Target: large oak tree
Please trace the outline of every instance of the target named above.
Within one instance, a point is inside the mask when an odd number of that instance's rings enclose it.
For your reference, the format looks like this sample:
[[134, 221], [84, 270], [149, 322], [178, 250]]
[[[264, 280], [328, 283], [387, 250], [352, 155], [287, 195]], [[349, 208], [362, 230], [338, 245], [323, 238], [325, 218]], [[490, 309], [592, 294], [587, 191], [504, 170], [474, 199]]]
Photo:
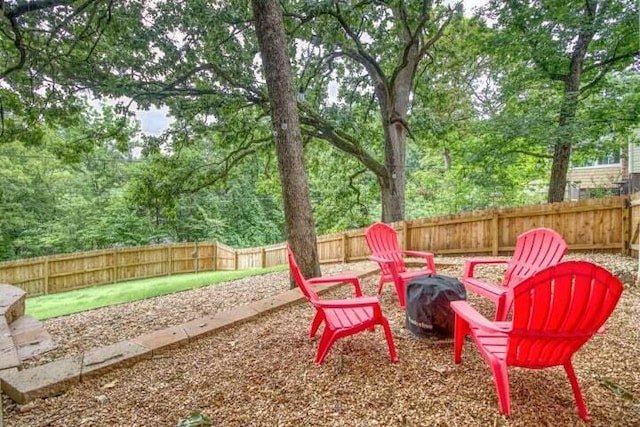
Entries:
[[309, 195], [307, 176], [304, 165], [302, 140], [292, 76], [280, 6], [277, 0], [252, 0], [256, 32], [260, 47], [262, 63], [270, 100], [270, 108], [283, 196], [287, 238], [306, 277], [316, 277], [321, 274], [318, 261], [315, 227]]
[[[307, 2], [293, 2], [288, 13], [297, 26], [292, 23], [292, 33], [306, 42], [298, 61], [301, 93], [311, 94], [301, 106], [301, 119], [305, 136], [321, 139], [358, 160], [363, 170], [373, 174], [379, 183], [383, 222], [404, 220], [405, 210], [407, 140], [411, 135], [412, 118], [410, 114], [417, 77], [428, 67], [430, 51], [443, 36], [451, 21], [462, 13], [460, 4], [454, 9], [436, 1], [373, 1], [351, 2], [329, 1], [311, 1]], [[371, 118], [377, 115], [379, 123], [375, 130], [364, 140], [362, 130], [371, 126]], [[332, 84], [339, 89], [333, 97], [329, 88]], [[366, 111], [360, 116], [357, 111]]]

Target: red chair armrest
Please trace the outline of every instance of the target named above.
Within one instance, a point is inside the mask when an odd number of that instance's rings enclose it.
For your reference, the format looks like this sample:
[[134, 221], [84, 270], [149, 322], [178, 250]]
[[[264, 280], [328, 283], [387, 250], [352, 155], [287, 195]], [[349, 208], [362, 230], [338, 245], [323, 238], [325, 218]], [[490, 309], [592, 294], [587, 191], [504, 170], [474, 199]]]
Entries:
[[403, 254], [410, 257], [424, 258], [426, 264], [429, 269], [435, 273], [436, 269], [435, 267], [434, 254], [429, 252], [413, 251], [402, 251]]
[[511, 322], [494, 322], [487, 319], [477, 311], [466, 301], [451, 301], [450, 306], [457, 316], [458, 316], [465, 320], [468, 324], [490, 332], [507, 332], [511, 330]]
[[432, 257], [434, 256], [434, 254], [429, 252], [417, 251], [405, 250], [407, 251], [402, 251], [405, 255], [413, 257], [423, 258]]
[[499, 287], [496, 285], [492, 285], [488, 283], [478, 279], [472, 278], [463, 278], [463, 284], [466, 289], [480, 295], [485, 297], [493, 301], [497, 301], [506, 294], [509, 290], [506, 288]]
[[354, 292], [357, 297], [361, 297], [362, 293], [359, 278], [353, 275], [337, 275], [335, 276], [330, 276], [311, 278], [306, 281], [310, 284], [319, 284], [342, 283], [351, 283], [354, 287]]
[[370, 256], [369, 259], [370, 260], [374, 262], [381, 263], [386, 263], [391, 264], [395, 263], [395, 261], [391, 259], [386, 258], [377, 256]]
[[484, 257], [482, 258], [473, 258], [466, 260], [463, 274], [463, 278], [473, 277], [474, 271], [476, 265], [487, 264], [508, 264], [509, 260], [502, 259], [489, 257]]

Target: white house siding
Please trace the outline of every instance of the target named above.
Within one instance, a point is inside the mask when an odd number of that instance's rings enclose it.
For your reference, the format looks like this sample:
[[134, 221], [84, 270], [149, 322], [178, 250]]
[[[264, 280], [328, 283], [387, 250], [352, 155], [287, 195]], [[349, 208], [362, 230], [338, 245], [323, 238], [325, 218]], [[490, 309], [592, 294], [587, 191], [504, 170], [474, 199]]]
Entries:
[[[640, 173], [640, 143], [629, 143], [629, 173]], [[640, 134], [640, 130], [636, 132]]]

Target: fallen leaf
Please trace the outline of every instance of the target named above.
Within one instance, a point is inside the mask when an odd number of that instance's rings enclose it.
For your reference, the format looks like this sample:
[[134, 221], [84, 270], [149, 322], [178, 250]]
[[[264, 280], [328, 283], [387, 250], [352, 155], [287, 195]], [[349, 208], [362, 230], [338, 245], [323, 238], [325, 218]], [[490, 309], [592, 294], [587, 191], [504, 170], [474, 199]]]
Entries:
[[105, 384], [101, 386], [101, 389], [109, 389], [115, 387], [118, 381], [117, 379], [113, 381]]
[[22, 413], [27, 412], [35, 408], [36, 406], [36, 402], [34, 401], [32, 401], [19, 407], [19, 411]]

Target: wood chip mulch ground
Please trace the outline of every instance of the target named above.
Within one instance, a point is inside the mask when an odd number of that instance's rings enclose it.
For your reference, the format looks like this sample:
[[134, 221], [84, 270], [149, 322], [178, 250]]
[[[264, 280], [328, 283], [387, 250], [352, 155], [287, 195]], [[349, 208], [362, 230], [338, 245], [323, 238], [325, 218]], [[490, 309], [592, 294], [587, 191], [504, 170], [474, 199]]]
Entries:
[[[414, 338], [405, 327], [405, 317], [389, 284], [381, 297], [382, 308], [390, 321], [400, 362], [391, 364], [381, 329], [337, 341], [322, 365], [312, 363], [318, 341], [306, 337], [314, 311], [307, 303], [285, 308], [248, 323], [203, 338], [127, 368], [121, 368], [78, 384], [63, 394], [22, 405], [15, 404], [3, 394], [3, 418], [7, 427], [75, 426], [175, 426], [195, 411], [210, 418], [214, 426], [587, 426], [577, 414], [570, 386], [562, 368], [539, 370], [510, 369], [512, 417], [501, 416], [490, 371], [470, 341], [465, 346], [462, 365], [453, 364], [451, 342]], [[30, 363], [38, 364], [178, 324], [288, 289], [288, 272], [280, 272], [46, 321], [45, 326], [58, 341], [59, 348]], [[640, 426], [640, 289], [635, 285], [638, 260], [617, 255], [586, 254], [567, 257], [586, 259], [602, 264], [623, 279], [626, 291], [607, 325], [607, 333], [595, 336], [575, 357], [575, 367], [594, 426]], [[442, 274], [461, 277], [463, 258], [438, 258], [450, 265], [439, 269]], [[324, 275], [355, 269], [358, 265], [323, 266]], [[362, 281], [364, 294], [375, 295], [376, 276]], [[470, 294], [468, 299], [487, 314], [492, 308], [484, 301]], [[350, 291], [345, 285], [324, 298], [348, 297]], [[497, 279], [502, 272], [494, 267], [482, 272], [488, 278]]]

